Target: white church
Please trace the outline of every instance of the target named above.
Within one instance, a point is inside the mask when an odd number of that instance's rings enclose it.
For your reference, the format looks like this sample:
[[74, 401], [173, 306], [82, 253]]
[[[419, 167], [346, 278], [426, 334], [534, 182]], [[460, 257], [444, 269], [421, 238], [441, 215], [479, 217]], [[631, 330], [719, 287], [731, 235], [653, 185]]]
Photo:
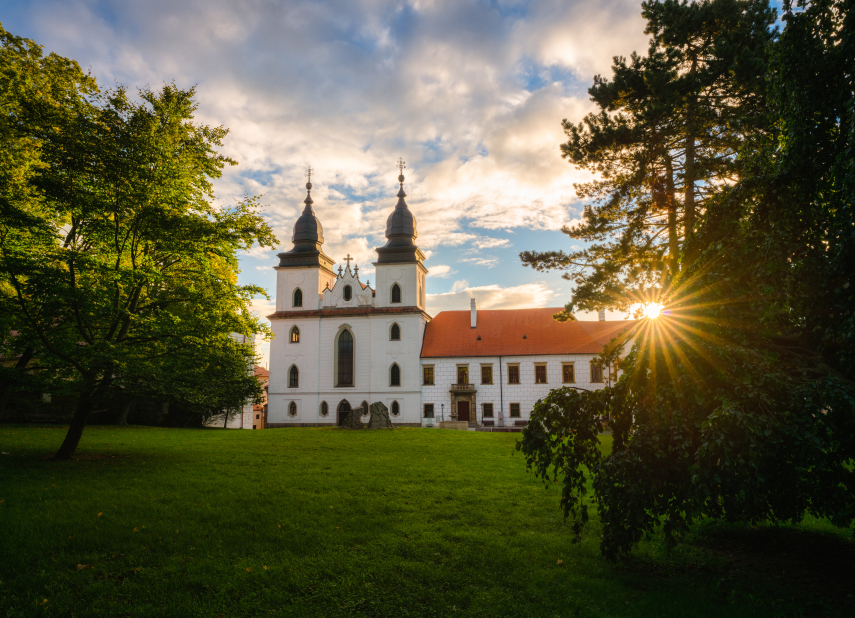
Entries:
[[271, 342], [267, 416], [265, 424], [247, 419], [244, 428], [264, 427], [333, 426], [339, 424], [352, 408], [383, 401], [395, 426], [432, 427], [449, 420], [467, 421], [470, 428], [492, 431], [510, 431], [525, 425], [534, 403], [554, 388], [565, 386], [588, 390], [602, 388], [609, 377], [592, 361], [612, 338], [633, 325], [632, 321], [606, 321], [601, 311], [599, 321], [556, 322], [552, 317], [560, 308], [479, 311], [473, 298], [468, 309], [442, 312], [433, 318], [427, 311], [425, 256], [416, 244], [416, 220], [406, 204], [402, 173], [397, 203], [387, 220], [385, 245], [376, 249], [374, 288], [360, 280], [358, 268], [347, 255], [346, 266], [335, 269], [336, 262], [323, 252], [323, 227], [312, 209], [311, 182], [306, 184], [305, 209], [295, 223], [291, 250], [278, 255], [275, 314], [269, 315], [275, 339]]

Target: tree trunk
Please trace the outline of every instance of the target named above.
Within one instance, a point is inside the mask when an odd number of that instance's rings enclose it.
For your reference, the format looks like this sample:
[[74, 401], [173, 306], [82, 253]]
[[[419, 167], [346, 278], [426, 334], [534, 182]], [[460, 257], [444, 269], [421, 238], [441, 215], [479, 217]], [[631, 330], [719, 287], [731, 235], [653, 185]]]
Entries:
[[231, 410], [226, 409], [224, 416], [225, 417], [223, 429], [227, 428], [227, 424], [229, 419], [230, 411]]
[[116, 417], [115, 421], [117, 425], [127, 425], [127, 417], [131, 408], [135, 405], [135, 400], [129, 398], [122, 406]]
[[672, 162], [670, 156], [665, 155], [666, 194], [668, 217], [668, 227], [669, 259], [671, 279], [677, 276], [679, 263], [679, 241], [677, 225], [677, 210], [673, 174]]
[[85, 389], [79, 399], [65, 439], [54, 457], [55, 460], [69, 460], [75, 453], [88, 417], [92, 411], [98, 399], [109, 387], [112, 382], [112, 368], [95, 384], [93, 380], [90, 388]]

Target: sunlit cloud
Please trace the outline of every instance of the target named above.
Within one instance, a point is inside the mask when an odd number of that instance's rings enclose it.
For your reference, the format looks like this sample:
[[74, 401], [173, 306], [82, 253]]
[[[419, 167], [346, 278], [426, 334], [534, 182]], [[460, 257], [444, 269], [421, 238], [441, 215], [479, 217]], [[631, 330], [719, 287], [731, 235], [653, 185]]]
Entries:
[[555, 293], [542, 283], [535, 283], [509, 287], [505, 288], [495, 285], [469, 287], [467, 281], [458, 281], [452, 288], [451, 292], [440, 294], [428, 294], [427, 299], [428, 312], [433, 315], [446, 310], [465, 310], [469, 309], [471, 298], [475, 298], [480, 309], [511, 309], [531, 307], [547, 307]]

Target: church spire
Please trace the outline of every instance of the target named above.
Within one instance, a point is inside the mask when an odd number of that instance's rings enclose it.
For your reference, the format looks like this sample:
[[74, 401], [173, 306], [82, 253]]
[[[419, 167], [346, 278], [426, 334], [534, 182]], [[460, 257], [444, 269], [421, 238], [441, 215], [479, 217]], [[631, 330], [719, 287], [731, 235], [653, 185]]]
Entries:
[[280, 259], [280, 267], [295, 266], [319, 265], [331, 270], [334, 261], [322, 253], [322, 245], [324, 241], [322, 225], [314, 213], [311, 192], [313, 186], [311, 180], [314, 171], [312, 167], [308, 166], [304, 174], [307, 179], [306, 185], [307, 195], [303, 202], [305, 206], [294, 225], [292, 239], [293, 247], [289, 252], [277, 254]]
[[404, 177], [403, 172], [406, 166], [402, 158], [399, 158], [397, 164], [399, 171], [398, 180], [400, 187], [397, 194], [398, 200], [394, 210], [387, 219], [386, 234], [387, 242], [385, 246], [377, 249], [379, 256], [378, 263], [419, 262], [425, 259], [423, 253], [419, 250], [414, 241], [417, 236], [416, 219], [410, 211], [405, 201], [406, 193], [403, 188]]
[[314, 172], [313, 168], [309, 165], [304, 175], [306, 176], [307, 182], [305, 186], [307, 191], [307, 196], [304, 201], [305, 206], [302, 215], [310, 215], [315, 216], [312, 207], [313, 201], [311, 197], [311, 190], [312, 188], [311, 177]]

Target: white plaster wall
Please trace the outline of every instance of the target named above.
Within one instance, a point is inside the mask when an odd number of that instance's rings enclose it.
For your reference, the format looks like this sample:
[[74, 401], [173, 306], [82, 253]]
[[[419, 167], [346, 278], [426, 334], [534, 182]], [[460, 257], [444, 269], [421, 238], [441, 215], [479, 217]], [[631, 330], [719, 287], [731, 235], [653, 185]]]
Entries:
[[[313, 420], [304, 420], [308, 410], [312, 409], [312, 398], [319, 388], [318, 367], [319, 360], [318, 347], [321, 325], [321, 318], [276, 319], [271, 321], [274, 338], [271, 343], [270, 352], [270, 372], [268, 386], [268, 423], [303, 422], [314, 422], [314, 414], [309, 415]], [[289, 372], [292, 365], [296, 365], [299, 371], [299, 388], [289, 388]], [[293, 400], [298, 402], [298, 417], [292, 418], [287, 415], [288, 405]], [[290, 331], [293, 326], [300, 328], [300, 342], [290, 343]]]
[[[562, 387], [562, 363], [572, 362], [575, 366], [575, 382], [567, 385], [592, 390], [602, 389], [605, 383], [590, 383], [590, 362], [597, 354], [579, 355], [507, 356], [501, 357], [501, 370], [499, 370], [499, 357], [424, 358], [419, 361], [422, 366], [434, 365], [434, 386], [422, 385], [422, 411], [424, 403], [434, 403], [435, 423], [439, 422], [442, 412], [441, 404], [445, 404], [445, 420], [450, 420], [451, 402], [450, 385], [457, 382], [457, 366], [469, 364], [469, 381], [474, 385], [476, 393], [476, 416], [478, 424], [482, 422], [483, 403], [493, 403], [494, 413], [493, 419], [497, 425], [501, 414], [506, 426], [513, 425], [514, 420], [527, 420], [536, 401], [546, 396], [552, 389]], [[520, 384], [507, 384], [507, 364], [518, 364], [520, 368]], [[547, 384], [535, 384], [535, 364], [547, 363]], [[481, 384], [481, 364], [493, 364], [493, 385]], [[520, 403], [520, 418], [510, 418], [510, 403]], [[424, 426], [427, 422], [422, 417], [421, 421]]]
[[[381, 264], [374, 263], [375, 268], [376, 288], [375, 307], [417, 306], [424, 308], [419, 300], [418, 287], [419, 277], [424, 275], [426, 269], [421, 264], [415, 263]], [[401, 303], [391, 304], [391, 290], [394, 283], [398, 283], [402, 290]]]
[[[331, 288], [336, 277], [327, 271], [318, 267], [295, 268], [291, 267], [275, 267], [277, 274], [276, 299], [276, 311], [291, 311], [314, 310], [320, 308], [321, 295], [328, 282]], [[303, 294], [303, 307], [292, 307], [293, 293], [298, 286]]]

